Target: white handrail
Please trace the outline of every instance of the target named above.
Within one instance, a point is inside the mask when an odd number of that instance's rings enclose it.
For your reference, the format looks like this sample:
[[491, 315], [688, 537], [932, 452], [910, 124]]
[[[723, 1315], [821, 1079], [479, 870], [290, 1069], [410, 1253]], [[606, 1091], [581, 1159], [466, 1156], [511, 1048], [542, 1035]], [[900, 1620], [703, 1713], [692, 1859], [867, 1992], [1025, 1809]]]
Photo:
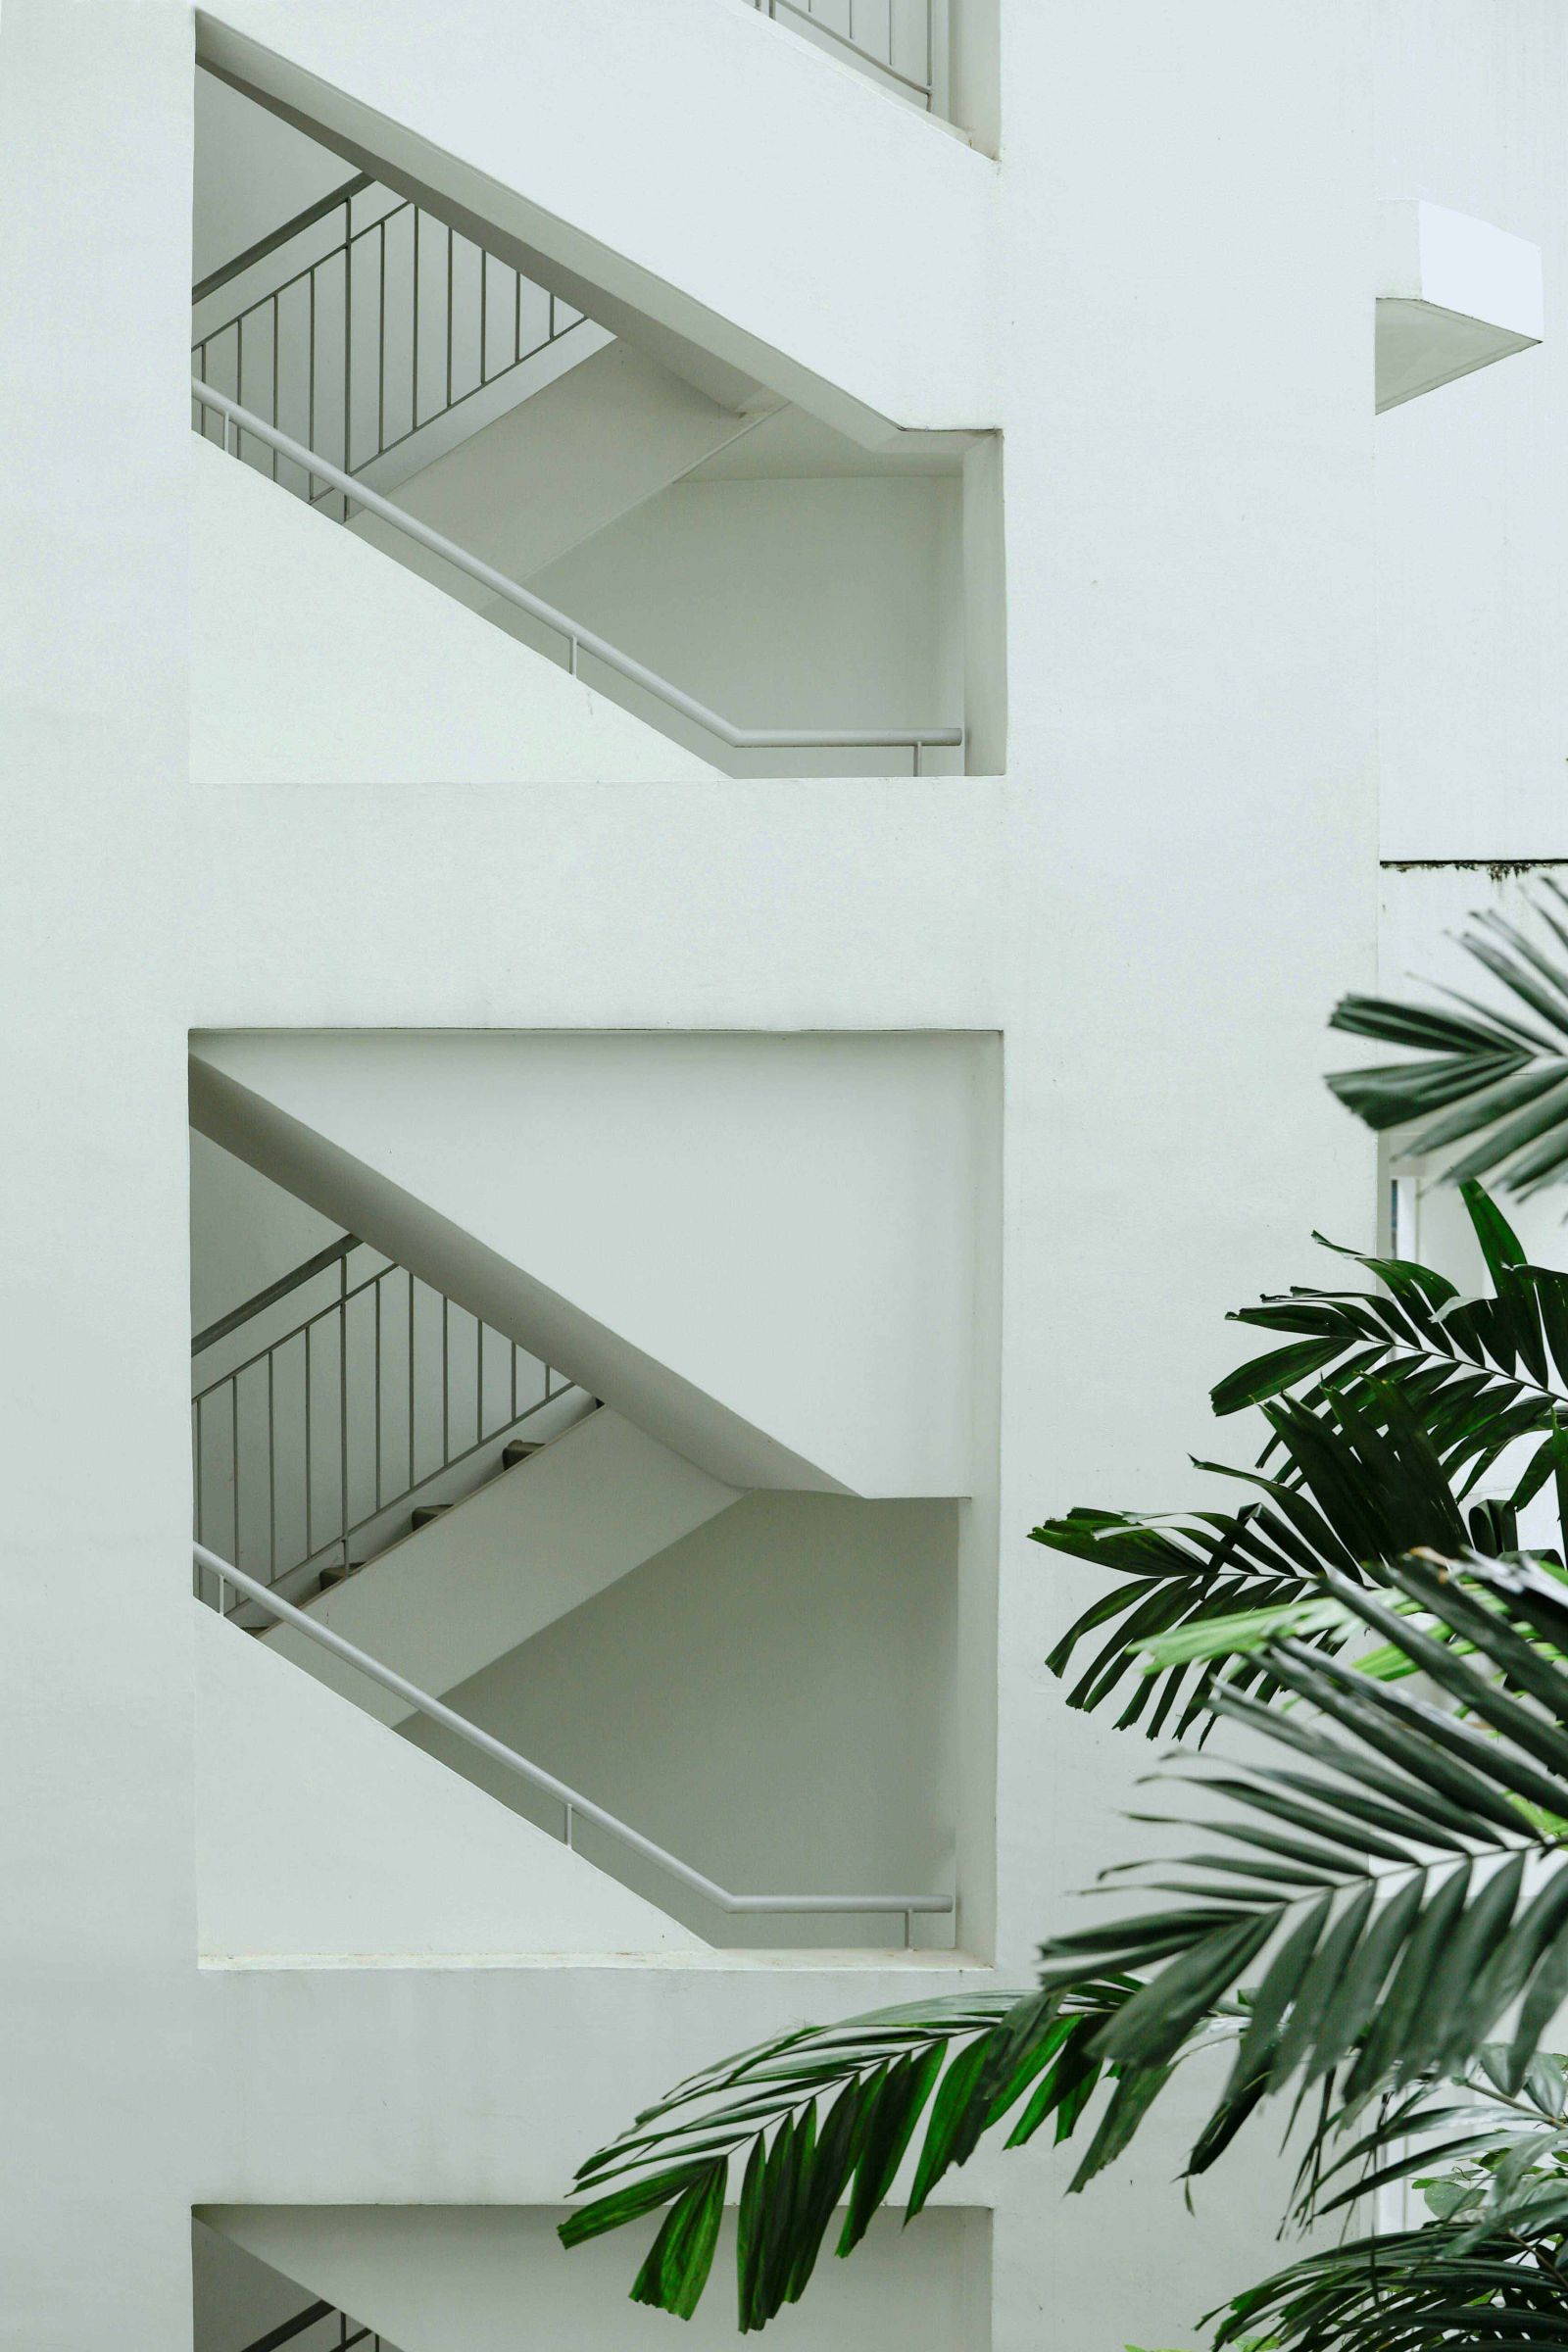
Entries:
[[398, 1696], [416, 1711], [450, 1731], [564, 1807], [568, 1846], [576, 1817], [589, 1821], [665, 1870], [716, 1907], [730, 1914], [903, 1914], [910, 1940], [914, 1914], [953, 1914], [954, 1896], [855, 1895], [786, 1896], [735, 1895], [452, 1709], [205, 1546], [193, 1544], [195, 1561], [219, 1581], [220, 1614], [223, 1587], [228, 1585]]
[[738, 726], [356, 479], [193, 375], [190, 388], [198, 404], [222, 416], [238, 434], [252, 434], [305, 470], [455, 566], [482, 586], [562, 635], [571, 649], [570, 669], [575, 676], [579, 652], [585, 652], [735, 750], [844, 749], [904, 749], [914, 754], [916, 773], [923, 749], [962, 747], [965, 732], [960, 728], [838, 730], [758, 730]]

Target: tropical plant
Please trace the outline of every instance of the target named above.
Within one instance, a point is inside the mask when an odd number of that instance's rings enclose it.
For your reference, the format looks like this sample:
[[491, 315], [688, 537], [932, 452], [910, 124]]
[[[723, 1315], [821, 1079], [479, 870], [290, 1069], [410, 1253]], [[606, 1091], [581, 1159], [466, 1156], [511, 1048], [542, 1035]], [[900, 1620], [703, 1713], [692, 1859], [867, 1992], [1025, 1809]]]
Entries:
[[[803, 2292], [840, 2206], [839, 2253], [852, 2251], [912, 2156], [909, 2219], [988, 2133], [1087, 2140], [1071, 2184], [1077, 2190], [1123, 2151], [1177, 2068], [1217, 2041], [1231, 2046], [1230, 2073], [1188, 2156], [1189, 2175], [1204, 2173], [1265, 2103], [1284, 2097], [1309, 2116], [1302, 2213], [1330, 2211], [1409, 2169], [1406, 2140], [1465, 2190], [1428, 2225], [1318, 2252], [1232, 2303], [1217, 2339], [1235, 2347], [1568, 2345], [1562, 2098], [1538, 2045], [1568, 1993], [1568, 1591], [1560, 1550], [1520, 1551], [1516, 1514], [1544, 1494], [1568, 1517], [1568, 1277], [1531, 1263], [1479, 1178], [1529, 1191], [1568, 1167], [1568, 971], [1526, 935], [1486, 915], [1463, 943], [1511, 1002], [1454, 1012], [1348, 998], [1334, 1025], [1421, 1056], [1335, 1078], [1339, 1097], [1379, 1129], [1427, 1119], [1413, 1146], [1426, 1154], [1467, 1145], [1455, 1167], [1490, 1274], [1490, 1295], [1466, 1300], [1430, 1268], [1348, 1252], [1370, 1287], [1289, 1292], [1236, 1317], [1284, 1338], [1214, 1391], [1215, 1411], [1259, 1410], [1269, 1439], [1239, 1508], [1159, 1518], [1078, 1509], [1034, 1531], [1041, 1544], [1110, 1570], [1121, 1582], [1079, 1619], [1051, 1662], [1062, 1674], [1093, 1635], [1102, 1639], [1068, 1695], [1080, 1709], [1121, 1699], [1123, 1722], [1179, 1734], [1231, 1720], [1258, 1737], [1247, 1763], [1179, 1751], [1167, 1828], [1200, 1828], [1197, 1853], [1107, 1870], [1100, 1885], [1145, 1900], [1042, 1946], [1037, 1984], [1012, 1995], [956, 1999], [800, 2032], [691, 2079], [579, 2170], [567, 2244], [664, 2212], [633, 2296], [689, 2317], [710, 2276], [727, 2183], [740, 2171], [737, 2265], [741, 2328], [759, 2328]], [[1553, 948], [1568, 950], [1568, 928], [1540, 906]]]

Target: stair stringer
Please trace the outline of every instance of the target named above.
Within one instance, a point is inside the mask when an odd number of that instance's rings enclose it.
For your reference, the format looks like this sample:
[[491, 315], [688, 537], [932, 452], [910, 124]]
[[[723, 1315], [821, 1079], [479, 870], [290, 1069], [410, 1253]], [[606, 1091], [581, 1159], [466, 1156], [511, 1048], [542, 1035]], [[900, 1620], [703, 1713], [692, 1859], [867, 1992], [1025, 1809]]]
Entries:
[[394, 564], [254, 469], [193, 436], [192, 773], [199, 784], [517, 783], [629, 782], [710, 779], [717, 771], [568, 674], [562, 663], [490, 626], [450, 594]]
[[[437, 1697], [447, 1692], [736, 1502], [741, 1495], [603, 1407], [386, 1551], [309, 1604], [309, 1615]], [[408, 1705], [289, 1626], [278, 1626], [266, 1643], [390, 1726], [409, 1720]]]
[[703, 1950], [704, 1941], [589, 1862], [193, 1599], [196, 1652], [196, 1821], [199, 1951], [205, 1961], [592, 1955]]
[[191, 1118], [206, 1135], [425, 1280], [729, 1486], [908, 1497], [966, 1494], [973, 1486], [978, 1270], [987, 1199], [988, 1042], [944, 1034], [737, 1035], [380, 1031], [205, 1032], [192, 1041]]
[[[523, 583], [751, 430], [777, 405], [769, 401], [744, 416], [709, 398], [627, 342], [613, 341], [595, 351], [429, 463], [401, 476], [396, 504], [515, 583]], [[350, 525], [354, 532], [481, 612], [495, 604], [493, 591], [468, 580], [379, 517], [362, 513]]]

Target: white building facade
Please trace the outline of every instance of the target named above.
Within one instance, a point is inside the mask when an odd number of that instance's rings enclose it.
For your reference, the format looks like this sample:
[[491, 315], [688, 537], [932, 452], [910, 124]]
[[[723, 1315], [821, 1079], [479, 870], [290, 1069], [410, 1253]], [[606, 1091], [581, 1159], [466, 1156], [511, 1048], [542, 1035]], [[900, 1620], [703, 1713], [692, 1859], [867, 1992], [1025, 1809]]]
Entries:
[[[1563, 859], [1568, 402], [1552, 321], [1565, 254], [1567, 31], [1546, 0], [1093, 9], [1058, 0], [0, 0], [0, 513], [4, 523], [10, 1544], [1, 1588], [0, 2343], [30, 2352], [236, 2352], [379, 2338], [400, 2352], [626, 2352], [669, 2325], [629, 2305], [630, 2238], [563, 2255], [554, 2234], [575, 2163], [687, 2070], [794, 2026], [948, 1991], [1027, 1984], [1034, 1942], [1108, 1859], [1147, 1746], [1063, 1705], [1043, 1659], [1093, 1587], [1026, 1540], [1048, 1512], [1189, 1502], [1230, 1306], [1301, 1278], [1312, 1228], [1370, 1243], [1385, 1195], [1373, 1147], [1321, 1087], [1335, 998], [1440, 962], [1453, 916]], [[1246, 2162], [1182, 2206], [1183, 2092], [1131, 2160], [1080, 2200], [1051, 2150], [977, 2160], [906, 2239], [891, 2223], [779, 2326], [800, 2346], [1078, 2352], [1171, 2341], [1268, 2263], [1282, 2180]], [[692, 2338], [734, 2331], [716, 2281]]]

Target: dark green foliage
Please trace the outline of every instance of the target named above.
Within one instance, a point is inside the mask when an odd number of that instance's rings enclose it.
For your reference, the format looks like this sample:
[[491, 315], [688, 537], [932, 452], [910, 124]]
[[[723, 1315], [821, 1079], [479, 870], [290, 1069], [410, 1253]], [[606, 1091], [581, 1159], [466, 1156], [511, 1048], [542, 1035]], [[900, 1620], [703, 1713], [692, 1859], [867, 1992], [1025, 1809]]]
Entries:
[[1416, 1054], [1416, 1057], [1337, 1074], [1328, 1080], [1336, 1096], [1375, 1130], [1416, 1128], [1403, 1147], [1412, 1156], [1451, 1153], [1446, 1173], [1457, 1179], [1494, 1177], [1507, 1189], [1526, 1195], [1561, 1178], [1568, 1161], [1568, 939], [1559, 910], [1568, 909], [1568, 896], [1547, 876], [1531, 907], [1543, 939], [1534, 939], [1494, 911], [1479, 912], [1459, 943], [1505, 993], [1494, 1009], [1448, 991], [1441, 992], [1457, 1010], [1430, 1008], [1386, 999], [1350, 995], [1336, 1007], [1332, 1026], [1343, 1032]]
[[[1050, 2122], [1058, 2140], [1069, 2137], [1104, 2069], [1091, 2053], [1096, 2035], [1132, 1988], [1128, 1981], [1081, 1981], [1066, 1993], [960, 1997], [793, 2034], [689, 2080], [578, 2170], [573, 2190], [593, 2200], [573, 2212], [560, 2232], [568, 2248], [667, 2205], [669, 2210], [633, 2288], [633, 2298], [689, 2318], [710, 2277], [730, 2164], [743, 2167], [736, 2233], [740, 2328], [757, 2329], [803, 2293], [840, 2205], [836, 2253], [849, 2255], [888, 2198], [903, 2159], [919, 2136], [920, 2151], [906, 2215], [912, 2221], [948, 2169], [968, 2159], [983, 2132], [1012, 2118], [1007, 2146], [1023, 2145]], [[1079, 2176], [1098, 2168], [1093, 2148]]]
[[[1300, 1703], [1287, 1711], [1222, 1687], [1211, 1703], [1283, 1753], [1248, 1766], [1185, 1759], [1177, 1826], [1192, 1834], [1191, 1796], [1208, 1797], [1200, 1850], [1137, 1869], [1146, 1907], [1055, 1938], [1042, 1948], [1039, 1990], [1021, 1999], [955, 2000], [791, 2035], [689, 2082], [581, 2169], [575, 2188], [594, 2199], [563, 2230], [568, 2245], [668, 2203], [673, 2209], [636, 2284], [639, 2298], [689, 2313], [712, 2259], [711, 2215], [731, 2161], [745, 2160], [738, 2255], [742, 2327], [758, 2328], [805, 2289], [836, 2206], [848, 2204], [837, 2251], [850, 2252], [891, 2190], [902, 2155], [919, 2147], [909, 2213], [987, 2132], [1013, 2116], [1012, 2146], [1053, 2119], [1060, 2140], [1094, 2112], [1094, 2132], [1071, 2185], [1081, 2187], [1125, 2148], [1177, 2063], [1217, 2035], [1236, 2045], [1229, 2078], [1189, 2158], [1192, 2174], [1206, 2171], [1267, 2097], [1317, 2092], [1326, 2110], [1319, 2140], [1374, 2100], [1462, 2069], [1507, 2017], [1513, 2034], [1493, 2064], [1503, 2096], [1526, 2084], [1538, 2042], [1568, 1989], [1568, 1589], [1531, 1564], [1423, 1557], [1394, 1562], [1377, 1590], [1325, 1566], [1332, 1600], [1435, 1682], [1458, 1715], [1292, 1639], [1266, 1650], [1269, 1678]], [[1436, 1639], [1427, 1623], [1446, 1623], [1470, 1648]]]
[[[1217, 1385], [1212, 1403], [1220, 1415], [1259, 1406], [1272, 1430], [1258, 1469], [1223, 1473], [1253, 1486], [1259, 1497], [1237, 1510], [1152, 1517], [1079, 1509], [1031, 1531], [1036, 1542], [1109, 1571], [1121, 1581], [1075, 1621], [1047, 1663], [1059, 1676], [1076, 1669], [1067, 1703], [1088, 1710], [1119, 1696], [1122, 1723], [1180, 1737], [1210, 1716], [1217, 1684], [1263, 1687], [1263, 1668], [1206, 1648], [1201, 1631], [1248, 1612], [1279, 1609], [1320, 1595], [1328, 1568], [1363, 1582], [1365, 1569], [1412, 1549], [1511, 1551], [1517, 1541], [1514, 1515], [1549, 1482], [1560, 1502], [1568, 1485], [1568, 1276], [1529, 1265], [1519, 1242], [1482, 1187], [1468, 1183], [1464, 1199], [1494, 1285], [1493, 1295], [1463, 1301], [1446, 1278], [1416, 1263], [1339, 1251], [1376, 1279], [1378, 1290], [1297, 1290], [1234, 1313], [1232, 1320], [1288, 1337]], [[1532, 1447], [1506, 1500], [1473, 1501], [1474, 1489], [1521, 1440]], [[1298, 1630], [1331, 1651], [1343, 1642], [1343, 1616], [1331, 1609]], [[1162, 1671], [1152, 1675], [1139, 1659], [1152, 1648]], [[1086, 1666], [1075, 1663], [1092, 1636], [1098, 1637]]]
[[1568, 2075], [1561, 2057], [1539, 2053], [1512, 2089], [1510, 2052], [1488, 2046], [1450, 2082], [1385, 2103], [1372, 2126], [1347, 2145], [1322, 2177], [1307, 2210], [1330, 2215], [1376, 2188], [1413, 2181], [1434, 2217], [1418, 2228], [1350, 2239], [1325, 2248], [1238, 2297], [1218, 2319], [1218, 2345], [1246, 2346], [1259, 2328], [1285, 2352], [1433, 2352], [1488, 2344], [1568, 2345], [1568, 2121], [1564, 2111]]

